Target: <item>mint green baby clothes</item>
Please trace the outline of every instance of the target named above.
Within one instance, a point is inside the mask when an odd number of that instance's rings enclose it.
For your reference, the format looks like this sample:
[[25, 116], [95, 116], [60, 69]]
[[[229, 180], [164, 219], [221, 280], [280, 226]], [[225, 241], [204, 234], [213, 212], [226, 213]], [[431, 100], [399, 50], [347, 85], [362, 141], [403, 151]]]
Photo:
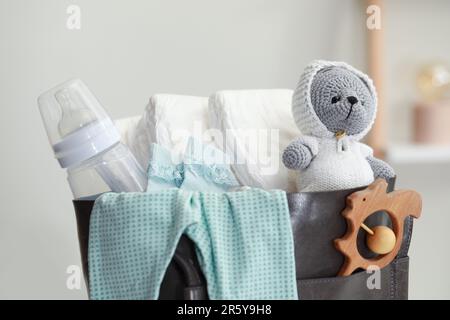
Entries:
[[90, 221], [89, 260], [90, 299], [157, 299], [161, 283], [167, 267], [173, 255], [180, 237], [184, 233], [195, 242], [198, 260], [207, 281], [208, 296], [212, 299], [297, 299], [297, 294], [293, 240], [285, 192], [279, 190], [267, 191], [256, 189], [226, 193], [193, 192], [175, 189], [168, 189], [149, 193], [107, 193], [98, 198], [95, 204]]
[[183, 181], [180, 188], [184, 190], [195, 191], [220, 192], [225, 192], [230, 190], [239, 186], [239, 184], [231, 170], [226, 154], [212, 145], [203, 143], [199, 140], [191, 137], [189, 137], [185, 153], [183, 159]]
[[230, 168], [225, 154], [215, 147], [209, 144], [203, 144], [200, 140], [190, 137], [181, 163], [175, 164], [171, 151], [160, 145], [153, 143], [150, 148], [150, 159], [148, 169], [148, 181], [147, 192], [171, 188], [180, 188], [184, 190], [193, 191], [226, 192], [239, 186], [239, 184]]

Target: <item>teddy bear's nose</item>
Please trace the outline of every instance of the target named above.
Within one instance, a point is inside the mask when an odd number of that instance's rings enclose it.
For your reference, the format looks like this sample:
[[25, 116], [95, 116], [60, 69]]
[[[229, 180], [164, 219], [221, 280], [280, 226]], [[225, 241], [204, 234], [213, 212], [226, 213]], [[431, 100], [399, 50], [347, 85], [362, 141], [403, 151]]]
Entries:
[[352, 105], [356, 104], [358, 101], [358, 99], [354, 96], [351, 96], [347, 97], [348, 102]]

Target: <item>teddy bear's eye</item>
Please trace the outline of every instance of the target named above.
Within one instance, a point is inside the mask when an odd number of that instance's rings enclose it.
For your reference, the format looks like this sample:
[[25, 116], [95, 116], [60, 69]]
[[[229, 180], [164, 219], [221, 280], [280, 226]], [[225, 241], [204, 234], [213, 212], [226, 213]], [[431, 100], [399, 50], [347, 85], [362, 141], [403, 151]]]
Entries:
[[339, 96], [335, 96], [333, 97], [332, 98], [331, 103], [335, 104], [336, 103], [339, 101], [340, 101], [341, 97]]

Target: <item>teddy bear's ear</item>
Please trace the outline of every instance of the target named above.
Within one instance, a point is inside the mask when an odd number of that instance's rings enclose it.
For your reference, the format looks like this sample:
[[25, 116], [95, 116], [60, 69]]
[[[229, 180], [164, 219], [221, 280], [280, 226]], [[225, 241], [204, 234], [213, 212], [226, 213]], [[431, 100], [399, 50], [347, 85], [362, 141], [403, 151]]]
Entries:
[[365, 85], [372, 96], [372, 97], [374, 96], [374, 92], [372, 90], [372, 86], [367, 82], [367, 78], [362, 77], [358, 75], [359, 78], [364, 84]]

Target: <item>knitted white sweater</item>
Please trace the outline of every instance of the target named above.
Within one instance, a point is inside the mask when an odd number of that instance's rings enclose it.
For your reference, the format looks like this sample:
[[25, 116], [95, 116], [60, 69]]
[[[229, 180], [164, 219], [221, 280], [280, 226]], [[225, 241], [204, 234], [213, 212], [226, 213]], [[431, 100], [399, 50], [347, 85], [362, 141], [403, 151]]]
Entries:
[[[371, 148], [348, 137], [337, 140], [336, 138], [317, 138], [309, 136], [307, 144], [311, 150], [315, 150], [314, 157], [307, 169], [300, 172], [297, 182], [297, 187], [300, 192], [325, 191], [350, 189], [370, 184], [374, 179], [374, 174], [366, 158], [372, 155]], [[317, 147], [312, 147], [313, 143]]]
[[365, 157], [372, 156], [372, 149], [366, 145], [358, 142], [370, 129], [375, 119], [376, 110], [367, 128], [358, 134], [348, 136], [338, 139], [329, 131], [316, 114], [311, 102], [310, 92], [312, 81], [317, 72], [323, 68], [337, 66], [347, 69], [356, 74], [366, 82], [374, 97], [376, 107], [376, 91], [371, 80], [365, 74], [342, 62], [331, 62], [318, 60], [307, 66], [294, 93], [292, 109], [296, 124], [304, 135], [300, 138], [304, 144], [308, 146], [314, 156], [310, 164], [305, 170], [300, 170], [297, 182], [298, 192], [342, 190], [369, 185], [374, 179], [374, 173]]

